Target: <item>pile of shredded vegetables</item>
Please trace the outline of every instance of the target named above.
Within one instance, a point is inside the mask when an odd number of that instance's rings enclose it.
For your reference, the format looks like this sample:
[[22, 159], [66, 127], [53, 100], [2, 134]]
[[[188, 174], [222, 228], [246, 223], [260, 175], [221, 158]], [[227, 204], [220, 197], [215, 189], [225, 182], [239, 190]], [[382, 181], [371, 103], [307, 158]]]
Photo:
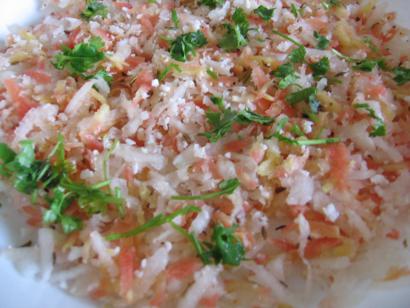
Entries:
[[[30, 241], [22, 247], [7, 250], [9, 256], [37, 265], [36, 273], [74, 294], [119, 307], [306, 307], [311, 306], [336, 307], [349, 269], [356, 270], [376, 242], [397, 251], [407, 248], [405, 230], [410, 202], [410, 67], [408, 33], [394, 24], [395, 14], [384, 14], [374, 1], [324, 0], [231, 0], [173, 1], [43, 0], [43, 21], [29, 29], [21, 29], [9, 36], [0, 56], [0, 167], [2, 194], [12, 199], [7, 206], [18, 210], [28, 224], [23, 227]], [[409, 266], [392, 257], [383, 267], [381, 263], [361, 277], [390, 281], [410, 274]]]

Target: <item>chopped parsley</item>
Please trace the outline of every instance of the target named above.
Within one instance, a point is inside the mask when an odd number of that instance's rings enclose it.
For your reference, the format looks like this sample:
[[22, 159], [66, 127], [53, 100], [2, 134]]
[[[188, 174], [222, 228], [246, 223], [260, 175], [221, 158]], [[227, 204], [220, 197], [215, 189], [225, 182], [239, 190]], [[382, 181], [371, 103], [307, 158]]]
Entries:
[[90, 70], [96, 68], [94, 67], [106, 57], [103, 51], [101, 51], [104, 46], [104, 43], [100, 37], [93, 37], [87, 42], [78, 44], [72, 49], [66, 46], [62, 46], [62, 51], [55, 56], [53, 64], [58, 70], [62, 70], [67, 67], [71, 74], [84, 76], [84, 72], [85, 73]]
[[291, 6], [290, 10], [292, 14], [293, 14], [295, 18], [298, 18], [301, 14], [301, 9], [296, 6], [296, 5], [292, 3]]
[[105, 211], [109, 205], [115, 205], [121, 214], [123, 210], [123, 200], [117, 190], [113, 196], [110, 192], [101, 189], [109, 185], [110, 181], [107, 181], [90, 186], [83, 183], [76, 183], [69, 178], [69, 174], [71, 166], [65, 159], [63, 138], [60, 135], [57, 144], [45, 160], [37, 160], [35, 157], [35, 146], [31, 140], [20, 141], [20, 152], [16, 153], [5, 144], [0, 144], [0, 159], [3, 163], [0, 166], [0, 174], [10, 179], [11, 182], [18, 192], [30, 195], [33, 203], [47, 204], [48, 208], [43, 217], [43, 222], [47, 224], [59, 223], [66, 234], [81, 229], [83, 223], [78, 218], [65, 214], [65, 210], [75, 202], [85, 211], [89, 214], [99, 213]]
[[327, 1], [322, 1], [322, 6], [327, 10], [331, 9], [332, 8], [340, 5], [341, 4], [340, 0], [325, 0]]
[[178, 28], [180, 24], [179, 18], [175, 9], [172, 9], [171, 13], [171, 17], [175, 27]]
[[158, 80], [161, 81], [165, 79], [172, 70], [177, 71], [175, 72], [181, 73], [182, 71], [179, 65], [174, 63], [170, 63], [172, 64], [167, 65], [162, 72], [160, 72], [158, 76]]
[[216, 80], [218, 80], [219, 77], [217, 72], [215, 72], [212, 68], [208, 68], [206, 71], [208, 75], [209, 75], [211, 79]]
[[234, 178], [234, 179], [225, 180], [221, 181], [218, 185], [218, 191], [213, 192], [200, 195], [184, 196], [172, 196], [171, 199], [174, 200], [204, 200], [213, 199], [220, 196], [233, 194], [232, 193], [240, 186], [239, 180]]
[[372, 130], [369, 135], [372, 137], [383, 136], [387, 135], [386, 134], [386, 130], [385, 125], [383, 119], [376, 115], [376, 112], [366, 103], [359, 103], [361, 104], [356, 104], [355, 103], [354, 108], [358, 109], [362, 109], [366, 111], [367, 111], [371, 118], [375, 120], [376, 124], [372, 126]]
[[316, 44], [317, 49], [325, 50], [326, 49], [329, 47], [330, 41], [324, 36], [320, 34], [316, 31], [314, 33], [314, 37], [317, 41], [317, 46]]
[[211, 143], [216, 142], [232, 129], [233, 123], [248, 124], [252, 122], [257, 123], [264, 125], [269, 125], [274, 121], [272, 118], [257, 114], [247, 109], [238, 112], [233, 110], [230, 108], [224, 108], [222, 100], [221, 102], [214, 100], [213, 101], [219, 107], [220, 111], [216, 112], [210, 111], [206, 112], [206, 116], [208, 120], [208, 122], [213, 128], [212, 130], [207, 132], [201, 133], [201, 135], [207, 137]]
[[317, 92], [317, 88], [313, 87], [309, 87], [293, 93], [291, 93], [286, 96], [286, 100], [289, 104], [294, 105], [298, 103], [303, 101], [307, 101], [311, 96], [316, 96]]
[[193, 244], [197, 253], [197, 254], [204, 264], [219, 264], [221, 263], [225, 265], [239, 266], [241, 261], [245, 260], [245, 248], [241, 242], [234, 234], [237, 227], [235, 225], [229, 228], [223, 226], [219, 224], [213, 227], [213, 233], [211, 238], [211, 242], [200, 242], [198, 238], [192, 233], [187, 232], [186, 230], [174, 223], [170, 224], [180, 233], [189, 239]]
[[329, 57], [323, 57], [321, 60], [315, 63], [310, 64], [310, 68], [311, 68], [313, 72], [313, 76], [316, 78], [321, 77], [327, 74], [330, 69], [330, 62], [328, 58]]
[[190, 54], [194, 56], [196, 55], [195, 49], [202, 47], [207, 44], [207, 40], [202, 32], [198, 30], [199, 31], [186, 33], [179, 36], [173, 41], [171, 43], [170, 54], [172, 58], [178, 61], [182, 62], [186, 62]]
[[200, 3], [203, 5], [205, 5], [212, 9], [217, 8], [215, 7], [222, 6], [225, 2], [225, 0], [202, 0]]
[[255, 15], [256, 14], [264, 20], [267, 21], [269, 21], [272, 17], [275, 9], [273, 8], [269, 9], [266, 7], [262, 5], [258, 6], [254, 11]]
[[224, 110], [224, 102], [222, 97], [214, 96], [213, 96], [209, 99], [211, 99], [212, 103], [218, 107], [220, 111]]
[[296, 82], [299, 77], [296, 73], [292, 63], [286, 63], [281, 65], [280, 65], [277, 70], [272, 72], [272, 74], [276, 77], [280, 79], [279, 83], [278, 84], [279, 89], [285, 89]]
[[95, 0], [88, 0], [86, 1], [87, 5], [84, 11], [80, 14], [81, 18], [82, 18], [88, 21], [97, 16], [100, 16], [104, 18], [107, 17], [108, 13], [108, 9], [104, 4], [99, 1]]
[[[297, 139], [290, 137], [288, 137], [283, 134], [283, 130], [289, 119], [285, 116], [279, 120], [278, 124], [277, 124], [275, 132], [267, 138], [271, 138], [273, 137], [277, 139], [282, 142], [293, 145], [304, 146], [322, 145], [326, 144], [337, 143], [341, 141], [339, 137], [331, 138], [310, 139], [306, 139], [305, 137]], [[303, 134], [298, 126], [297, 133], [298, 135]], [[291, 130], [295, 130], [295, 126], [293, 126]]]
[[410, 69], [402, 67], [398, 67], [393, 70], [394, 77], [394, 81], [399, 85], [403, 85], [410, 81]]
[[232, 16], [233, 24], [225, 24], [226, 32], [223, 37], [219, 43], [221, 48], [228, 52], [237, 50], [247, 45], [248, 41], [247, 40], [247, 36], [249, 29], [249, 23], [245, 13], [242, 8], [237, 8]]
[[[379, 65], [379, 67], [382, 60], [377, 60], [363, 59], [365, 60], [357, 61], [356, 63], [353, 67], [354, 70], [358, 70], [366, 72], [371, 72], [375, 67]], [[381, 64], [382, 68], [384, 64]]]
[[113, 233], [106, 236], [106, 239], [109, 241], [118, 240], [124, 238], [134, 237], [142, 233], [147, 231], [158, 227], [168, 223], [172, 223], [175, 218], [179, 216], [184, 216], [190, 213], [195, 213], [200, 212], [200, 208], [193, 206], [186, 206], [168, 215], [160, 214], [156, 216], [144, 224], [137, 227], [129, 231], [122, 233]]
[[303, 63], [307, 52], [306, 53], [306, 48], [301, 44], [289, 36], [273, 29], [273, 33], [283, 38], [284, 39], [289, 41], [298, 47], [296, 49], [292, 50], [288, 58], [291, 63]]

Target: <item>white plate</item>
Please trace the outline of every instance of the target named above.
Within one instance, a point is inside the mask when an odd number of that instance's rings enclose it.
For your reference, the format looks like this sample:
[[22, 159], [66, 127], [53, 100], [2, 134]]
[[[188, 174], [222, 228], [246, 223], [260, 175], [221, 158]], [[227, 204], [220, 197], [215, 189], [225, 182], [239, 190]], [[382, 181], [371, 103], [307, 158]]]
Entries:
[[[61, 308], [87, 308], [96, 307], [92, 303], [69, 296], [57, 288], [52, 286], [47, 283], [27, 278], [23, 278], [5, 258], [0, 256], [0, 307], [5, 308], [39, 308], [48, 307], [52, 308], [56, 307]], [[15, 25], [21, 26], [25, 26], [35, 21], [39, 18], [39, 5], [37, 0], [0, 0], [1, 7], [0, 12], [0, 39], [9, 32], [8, 27]], [[410, 307], [410, 293], [408, 288], [393, 286], [387, 287], [383, 286], [383, 288], [373, 290], [367, 295], [365, 301], [357, 308], [406, 308]], [[23, 243], [27, 235], [21, 235], [19, 231], [16, 227], [15, 221], [6, 213], [6, 209], [0, 209], [0, 249], [16, 243], [20, 244]], [[410, 28], [410, 21], [408, 18], [408, 11], [410, 8], [409, 0], [384, 0], [389, 9], [398, 12], [398, 20], [400, 24]]]

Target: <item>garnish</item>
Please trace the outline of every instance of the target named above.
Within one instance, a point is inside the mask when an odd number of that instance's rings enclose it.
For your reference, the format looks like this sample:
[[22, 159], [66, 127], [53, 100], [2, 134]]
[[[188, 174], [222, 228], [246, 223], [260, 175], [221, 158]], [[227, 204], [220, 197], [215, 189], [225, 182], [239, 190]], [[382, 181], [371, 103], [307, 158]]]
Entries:
[[393, 70], [394, 77], [394, 81], [399, 85], [403, 85], [410, 81], [410, 69], [402, 67], [398, 67]]
[[284, 89], [295, 83], [296, 81], [299, 77], [296, 73], [295, 71], [292, 63], [287, 63], [280, 65], [276, 71], [272, 72], [273, 75], [282, 80], [280, 80], [278, 85], [279, 89]]
[[245, 250], [243, 245], [239, 239], [234, 234], [237, 227], [235, 225], [229, 228], [219, 225], [214, 226], [211, 242], [207, 242], [201, 243], [197, 237], [192, 233], [187, 232], [186, 230], [172, 222], [171, 224], [174, 228], [174, 229], [189, 239], [193, 244], [198, 255], [204, 264], [210, 264], [214, 263], [217, 264], [221, 263], [226, 265], [239, 266], [241, 261], [245, 260]]
[[272, 17], [275, 9], [273, 8], [269, 9], [266, 7], [262, 5], [259, 5], [257, 9], [254, 10], [255, 15], [256, 14], [264, 20], [267, 21], [269, 21]]
[[10, 179], [16, 190], [25, 194], [30, 195], [33, 203], [45, 203], [49, 206], [43, 217], [44, 223], [60, 223], [62, 228], [65, 233], [69, 233], [81, 228], [82, 224], [80, 219], [65, 214], [64, 211], [76, 201], [81, 208], [90, 214], [102, 212], [106, 210], [108, 206], [112, 204], [116, 206], [121, 214], [123, 210], [123, 201], [117, 190], [114, 195], [101, 189], [109, 185], [109, 181], [104, 182], [89, 186], [85, 184], [73, 182], [69, 177], [69, 173], [72, 168], [69, 162], [65, 160], [63, 136], [59, 136], [57, 144], [45, 160], [37, 160], [35, 157], [35, 148], [33, 142], [29, 140], [21, 141], [20, 145], [21, 148], [20, 153], [16, 153], [5, 144], [0, 144], [0, 159], [4, 163], [0, 165], [0, 174]]
[[328, 10], [332, 8], [341, 5], [340, 0], [325, 0], [327, 1], [322, 1], [322, 6], [326, 9]]
[[179, 18], [175, 9], [172, 9], [171, 13], [171, 17], [175, 27], [178, 28], [180, 24]]
[[299, 7], [298, 9], [295, 4], [292, 3], [291, 6], [290, 10], [291, 12], [294, 16], [296, 18], [301, 15], [301, 11]]
[[301, 44], [289, 36], [273, 29], [273, 33], [281, 37], [286, 40], [290, 41], [291, 42], [298, 47], [291, 52], [288, 58], [291, 63], [303, 63], [306, 55], [306, 48]]
[[[331, 138], [309, 139], [305, 139], [305, 137], [297, 139], [285, 136], [282, 131], [283, 131], [284, 126], [288, 123], [289, 118], [285, 116], [279, 120], [278, 124], [277, 124], [275, 132], [267, 138], [271, 138], [273, 137], [279, 140], [279, 141], [293, 145], [304, 146], [322, 145], [326, 144], [337, 143], [341, 141], [338, 137]], [[300, 129], [299, 127], [298, 134], [299, 136], [300, 134]], [[293, 130], [295, 129], [293, 125]]]
[[308, 97], [315, 96], [317, 93], [317, 88], [313, 87], [309, 87], [293, 93], [288, 94], [286, 97], [286, 101], [292, 105], [294, 105], [298, 103], [304, 101], [306, 101], [310, 98]]
[[80, 14], [81, 18], [82, 18], [88, 21], [97, 16], [100, 16], [104, 18], [107, 17], [108, 12], [108, 8], [102, 3], [96, 0], [88, 0], [86, 1], [87, 5], [84, 11]]
[[171, 199], [174, 200], [206, 200], [215, 198], [220, 196], [233, 194], [232, 193], [240, 186], [239, 180], [234, 178], [234, 179], [225, 180], [221, 181], [218, 185], [218, 191], [213, 192], [200, 195], [184, 196], [172, 196]]
[[357, 59], [344, 55], [335, 49], [332, 49], [332, 51], [337, 57], [341, 58], [350, 63], [353, 63], [353, 69], [362, 71], [371, 72], [377, 65], [380, 69], [384, 70], [389, 71], [389, 69], [386, 64], [384, 60], [385, 59]]
[[269, 125], [274, 121], [272, 118], [257, 114], [247, 109], [238, 112], [233, 110], [229, 108], [225, 108], [223, 104], [222, 98], [212, 99], [214, 100], [210, 99], [219, 107], [220, 112], [214, 112], [210, 111], [206, 112], [206, 116], [209, 124], [213, 127], [212, 131], [205, 132], [200, 134], [209, 139], [212, 143], [216, 142], [232, 129], [232, 126], [234, 123], [247, 124], [252, 122], [257, 123], [264, 125]]
[[383, 119], [376, 115], [376, 112], [366, 103], [359, 103], [352, 106], [357, 109], [362, 109], [366, 111], [367, 111], [371, 118], [375, 120], [376, 124], [372, 126], [372, 130], [369, 135], [372, 137], [383, 136], [387, 135], [386, 134], [386, 128]]
[[208, 68], [206, 71], [208, 75], [209, 75], [211, 79], [216, 80], [218, 80], [219, 76], [218, 75], [212, 68]]
[[160, 214], [156, 216], [144, 224], [137, 227], [129, 231], [122, 233], [113, 233], [106, 236], [107, 241], [111, 241], [116, 240], [124, 238], [134, 237], [142, 233], [168, 223], [172, 223], [173, 220], [177, 217], [186, 215], [190, 213], [195, 213], [200, 212], [200, 208], [193, 206], [187, 206], [175, 211], [171, 214], [168, 215]]
[[247, 40], [247, 35], [249, 28], [249, 23], [245, 14], [242, 8], [237, 8], [232, 16], [233, 24], [225, 24], [226, 32], [222, 39], [219, 43], [220, 47], [227, 51], [234, 51], [242, 47], [247, 45], [248, 41]]
[[105, 53], [100, 50], [104, 47], [104, 43], [100, 37], [92, 37], [88, 42], [77, 44], [72, 50], [66, 46], [62, 46], [62, 51], [55, 56], [53, 64], [58, 70], [62, 70], [67, 67], [70, 72], [74, 75], [82, 75], [89, 70], [94, 69], [97, 64], [105, 58]]
[[212, 9], [217, 8], [215, 7], [222, 6], [225, 2], [225, 0], [202, 0], [200, 3], [209, 7]]
[[199, 31], [186, 33], [179, 36], [173, 41], [171, 43], [170, 54], [172, 58], [178, 61], [182, 62], [186, 62], [191, 53], [194, 57], [196, 54], [195, 49], [202, 47], [207, 44], [207, 40], [202, 32], [198, 30]]
[[323, 50], [327, 49], [329, 46], [330, 42], [326, 37], [321, 35], [316, 31], [314, 32], [314, 36], [317, 41], [317, 48]]
[[330, 68], [330, 63], [328, 58], [326, 57], [322, 57], [321, 60], [315, 63], [310, 64], [310, 68], [312, 69], [313, 73], [313, 75], [315, 78], [324, 76], [325, 75], [326, 75]]
[[183, 72], [182, 71], [179, 65], [174, 63], [170, 63], [172, 64], [167, 65], [163, 71], [159, 73], [158, 78], [159, 81], [161, 81], [167, 77], [169, 73], [173, 70], [179, 73]]
[[215, 96], [211, 96], [211, 98], [210, 98], [213, 104], [215, 104], [221, 111], [224, 110], [224, 102], [222, 97]]

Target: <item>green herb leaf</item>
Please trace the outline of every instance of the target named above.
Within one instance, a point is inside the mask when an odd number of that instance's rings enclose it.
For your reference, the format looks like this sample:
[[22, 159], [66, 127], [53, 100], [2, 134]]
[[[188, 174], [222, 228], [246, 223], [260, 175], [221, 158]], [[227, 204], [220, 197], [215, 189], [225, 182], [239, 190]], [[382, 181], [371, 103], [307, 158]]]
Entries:
[[213, 263], [217, 264], [221, 263], [225, 265], [238, 266], [241, 261], [245, 260], [245, 250], [243, 245], [239, 239], [234, 234], [237, 226], [227, 228], [221, 225], [214, 226], [211, 242], [201, 243], [197, 237], [193, 233], [189, 233], [181, 227], [173, 223], [171, 223], [175, 230], [176, 230], [192, 242], [198, 255], [204, 264], [209, 264]]
[[394, 77], [394, 81], [399, 85], [403, 85], [410, 81], [410, 69], [402, 67], [398, 67], [393, 70]]
[[219, 110], [222, 112], [212, 112], [210, 111], [206, 113], [209, 124], [213, 127], [212, 131], [201, 133], [201, 135], [207, 137], [212, 143], [216, 142], [232, 129], [233, 123], [247, 124], [252, 122], [257, 123], [264, 125], [268, 125], [273, 122], [272, 118], [260, 115], [253, 112], [247, 109], [239, 112], [234, 111], [229, 108], [224, 108]]
[[294, 105], [298, 103], [303, 101], [307, 101], [312, 95], [315, 96], [317, 92], [317, 88], [313, 87], [310, 87], [287, 95], [286, 97], [286, 101], [292, 105]]
[[297, 46], [300, 47], [305, 47], [300, 43], [298, 42], [294, 39], [289, 36], [282, 33], [276, 30], [273, 30], [272, 32], [277, 35], [281, 37], [286, 40], [290, 41], [291, 42]]
[[316, 38], [317, 42], [317, 48], [323, 50], [327, 49], [329, 46], [330, 42], [326, 37], [321, 35], [316, 31], [314, 33], [314, 37]]
[[272, 18], [274, 12], [274, 8], [270, 9], [262, 5], [261, 5], [256, 9], [254, 10], [255, 14], [256, 14], [263, 19], [263, 20], [268, 21]]
[[[282, 142], [287, 143], [292, 145], [303, 146], [323, 145], [326, 144], [337, 143], [341, 141], [341, 139], [337, 137], [333, 138], [310, 139], [296, 139], [288, 137], [287, 137], [283, 134], [283, 130], [285, 126], [288, 122], [288, 117], [282, 117], [276, 126], [276, 129], [274, 133], [270, 136], [267, 138], [271, 138], [273, 137], [277, 139]], [[299, 127], [298, 135], [302, 133]]]
[[293, 63], [303, 63], [306, 55], [306, 48], [303, 46], [301, 46], [293, 50], [292, 51], [289, 56], [289, 61]]
[[17, 154], [16, 159], [19, 165], [23, 167], [30, 168], [33, 163], [35, 159], [35, 154], [34, 152], [35, 148], [33, 142], [29, 140], [25, 140], [20, 142], [20, 144], [21, 150], [19, 154]]
[[222, 6], [225, 2], [225, 0], [202, 0], [200, 3], [203, 5], [205, 5], [211, 8], [212, 9], [217, 8], [215, 7]]
[[359, 103], [361, 104], [356, 104], [352, 106], [357, 109], [362, 109], [368, 112], [371, 118], [375, 119], [376, 125], [372, 126], [372, 130], [369, 135], [372, 137], [381, 136], [385, 136], [386, 134], [386, 130], [385, 125], [383, 119], [378, 116], [377, 115], [375, 111], [366, 103]]
[[280, 65], [276, 71], [272, 72], [274, 76], [281, 79], [278, 85], [279, 89], [284, 89], [293, 84], [294, 84], [299, 77], [295, 72], [293, 65], [293, 64], [289, 63], [285, 63], [285, 64]]
[[201, 212], [200, 208], [193, 206], [187, 206], [175, 211], [171, 214], [168, 215], [160, 214], [156, 216], [144, 224], [124, 233], [114, 233], [110, 234], [105, 238], [109, 241], [117, 240], [119, 239], [133, 237], [152, 229], [158, 227], [167, 223], [171, 223], [177, 217], [186, 215], [190, 213]]
[[113, 76], [105, 70], [99, 70], [96, 74], [87, 76], [84, 75], [83, 77], [88, 80], [91, 79], [98, 79], [100, 78], [105, 80], [110, 87], [111, 85], [113, 80]]
[[327, 57], [323, 57], [321, 60], [315, 63], [310, 64], [310, 68], [312, 69], [314, 78], [315, 77], [321, 77], [327, 74], [330, 69], [330, 62], [328, 58]]
[[268, 125], [272, 123], [273, 123], [274, 119], [273, 118], [257, 114], [248, 109], [239, 112], [237, 120], [237, 122], [243, 124], [254, 123], [258, 123], [264, 125]]
[[353, 69], [368, 72], [370, 72], [378, 65], [378, 61], [376, 60], [364, 59], [366, 60], [358, 61], [353, 67]]
[[101, 50], [104, 46], [103, 40], [99, 37], [92, 37], [88, 42], [84, 43], [78, 44], [72, 49], [65, 46], [62, 47], [62, 52], [61, 52], [55, 56], [53, 64], [57, 69], [62, 70], [67, 67], [70, 72], [74, 75], [81, 75], [91, 69], [94, 69], [96, 65], [105, 58], [105, 54]]
[[293, 14], [295, 18], [299, 18], [298, 17], [300, 14], [300, 9], [296, 7], [296, 5], [292, 3], [291, 5], [291, 9], [290, 10], [292, 14]]
[[212, 68], [208, 68], [206, 71], [208, 75], [209, 75], [211, 79], [216, 80], [218, 80], [219, 76], [218, 75]]
[[207, 40], [202, 32], [198, 30], [199, 31], [186, 33], [179, 36], [173, 41], [171, 43], [170, 54], [172, 58], [178, 61], [182, 62], [186, 62], [190, 54], [195, 55], [195, 49], [202, 47], [207, 44]]
[[9, 163], [15, 159], [16, 155], [16, 154], [7, 144], [1, 143], [0, 144], [0, 158], [3, 162], [4, 163]]
[[175, 9], [172, 9], [171, 14], [172, 20], [174, 24], [175, 27], [178, 28], [180, 24], [179, 18]]
[[92, 19], [93, 17], [100, 16], [104, 18], [107, 17], [108, 12], [108, 8], [102, 3], [96, 0], [87, 0], [87, 5], [84, 11], [80, 14], [81, 18], [82, 18], [88, 21]]
[[220, 47], [227, 51], [234, 51], [242, 47], [247, 45], [248, 41], [247, 40], [247, 34], [249, 30], [249, 23], [245, 13], [242, 8], [237, 8], [234, 12], [232, 17], [234, 25], [229, 24], [225, 24], [226, 32], [222, 39], [219, 43]]
[[219, 110], [223, 111], [225, 109], [224, 106], [224, 102], [222, 97], [212, 96], [210, 97], [212, 98], [210, 98], [213, 104], [215, 104], [219, 109]]
[[179, 65], [174, 63], [172, 63], [165, 67], [165, 68], [158, 76], [158, 80], [161, 81], [165, 79], [172, 70], [177, 71], [175, 72], [181, 73], [182, 71]]
[[200, 195], [184, 196], [172, 196], [171, 199], [174, 200], [204, 200], [213, 199], [220, 196], [225, 195], [229, 195], [233, 193], [240, 185], [239, 180], [237, 179], [228, 179], [230, 180], [225, 180], [219, 183], [218, 187], [220, 191], [217, 191]]

